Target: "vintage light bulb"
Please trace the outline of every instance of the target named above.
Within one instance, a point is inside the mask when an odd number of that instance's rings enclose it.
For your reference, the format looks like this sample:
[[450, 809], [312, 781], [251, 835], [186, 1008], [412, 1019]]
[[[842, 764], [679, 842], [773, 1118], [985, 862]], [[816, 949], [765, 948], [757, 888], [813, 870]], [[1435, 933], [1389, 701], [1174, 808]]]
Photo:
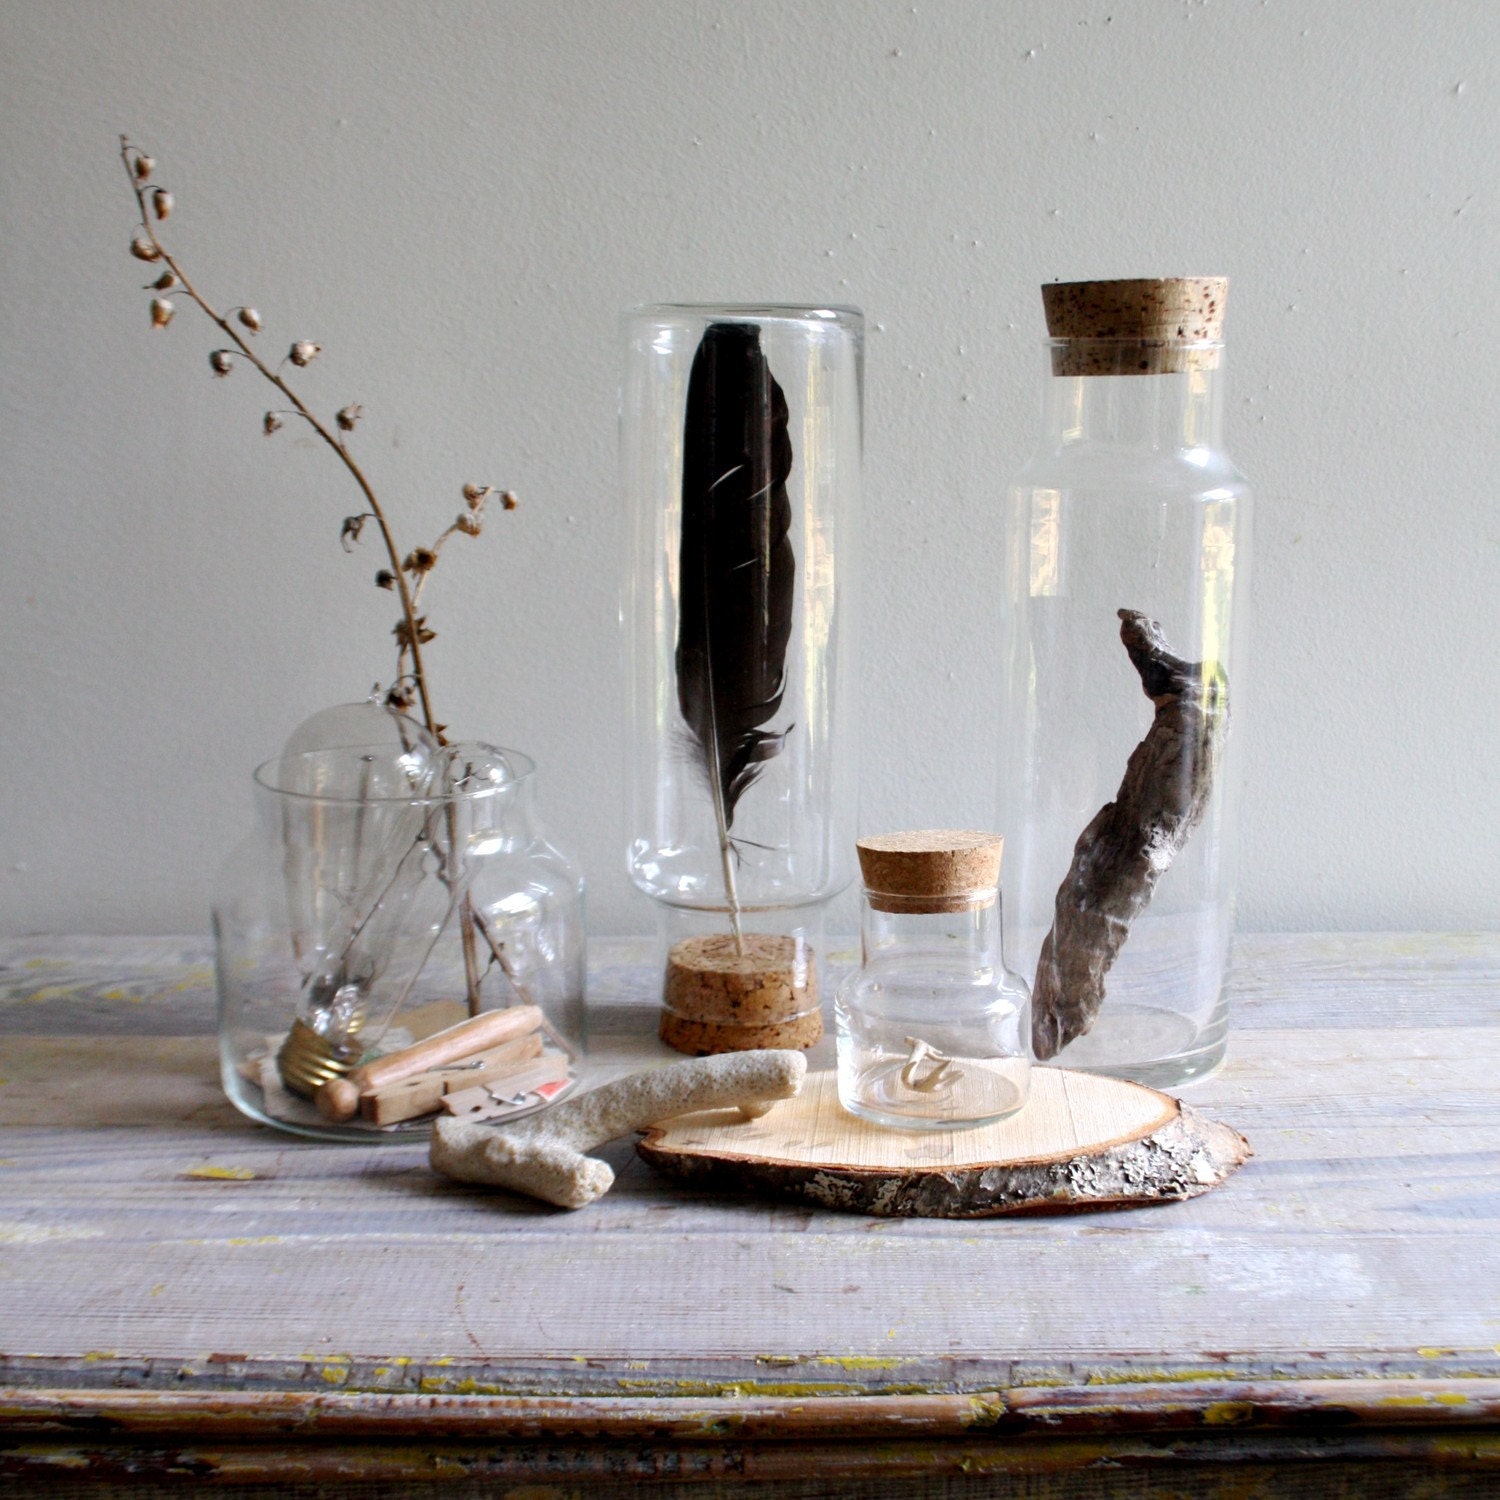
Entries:
[[346, 1070], [382, 1034], [463, 895], [462, 861], [455, 858], [444, 794], [445, 757], [430, 732], [372, 698], [364, 703], [339, 705], [311, 716], [291, 734], [279, 759], [258, 771], [257, 778], [272, 793], [280, 820], [283, 873], [294, 956], [303, 978], [297, 1017], [278, 1057], [283, 1080], [293, 1091], [309, 1095], [327, 1078]]

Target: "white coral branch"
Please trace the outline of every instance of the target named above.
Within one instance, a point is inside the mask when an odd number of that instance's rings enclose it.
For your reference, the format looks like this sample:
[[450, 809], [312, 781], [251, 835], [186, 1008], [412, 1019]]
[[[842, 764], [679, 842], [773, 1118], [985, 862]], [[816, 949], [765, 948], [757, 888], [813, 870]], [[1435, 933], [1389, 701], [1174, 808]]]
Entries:
[[582, 1208], [607, 1192], [615, 1178], [609, 1164], [586, 1153], [630, 1131], [699, 1110], [736, 1107], [749, 1117], [765, 1112], [772, 1102], [796, 1095], [806, 1072], [806, 1057], [793, 1050], [759, 1050], [689, 1060], [625, 1077], [509, 1125], [493, 1126], [453, 1119], [438, 1120], [431, 1139], [430, 1160], [434, 1171], [459, 1181], [503, 1187], [570, 1209]]

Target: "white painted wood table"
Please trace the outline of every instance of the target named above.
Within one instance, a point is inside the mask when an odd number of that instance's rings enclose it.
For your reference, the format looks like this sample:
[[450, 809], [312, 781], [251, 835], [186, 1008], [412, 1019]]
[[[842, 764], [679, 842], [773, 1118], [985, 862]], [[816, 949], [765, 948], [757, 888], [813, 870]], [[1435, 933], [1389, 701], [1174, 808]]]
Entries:
[[[603, 1495], [772, 1494], [1111, 1496], [1500, 1494], [1500, 936], [1253, 936], [1239, 944], [1230, 1062], [1185, 1097], [1248, 1134], [1258, 1155], [1222, 1189], [1196, 1201], [1131, 1213], [973, 1222], [875, 1220], [732, 1196], [704, 1197], [655, 1177], [623, 1141], [608, 1149], [620, 1180], [608, 1198], [575, 1216], [437, 1180], [419, 1147], [320, 1147], [248, 1123], [218, 1093], [208, 946], [200, 941], [16, 939], [0, 945], [0, 1486], [16, 1495], [175, 1494], [222, 1485], [240, 1495]], [[666, 1053], [651, 1039], [653, 978], [640, 945], [599, 943], [590, 981], [596, 1043], [604, 1067]]]

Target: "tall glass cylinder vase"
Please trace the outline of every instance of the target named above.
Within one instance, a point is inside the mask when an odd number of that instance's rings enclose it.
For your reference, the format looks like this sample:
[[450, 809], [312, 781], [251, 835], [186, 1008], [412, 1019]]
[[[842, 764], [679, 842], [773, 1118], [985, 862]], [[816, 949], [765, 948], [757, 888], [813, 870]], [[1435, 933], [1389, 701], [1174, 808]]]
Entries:
[[665, 305], [625, 313], [621, 420], [622, 475], [631, 538], [624, 615], [630, 712], [630, 873], [636, 885], [659, 904], [664, 980], [661, 1036], [679, 1050], [697, 1054], [764, 1046], [810, 1046], [822, 1033], [819, 994], [823, 908], [852, 878], [856, 781], [852, 741], [854, 541], [861, 463], [863, 317], [851, 308]]
[[1176, 1085], [1210, 1071], [1224, 1055], [1228, 1025], [1226, 978], [1234, 906], [1238, 753], [1242, 738], [1250, 499], [1246, 482], [1222, 448], [1224, 280], [1192, 279], [1052, 284], [1043, 288], [1048, 324], [1043, 439], [1004, 497], [1005, 574], [1000, 809], [1009, 837], [1005, 879], [1008, 949], [1033, 984], [1033, 1034], [1036, 1057], [1161, 1085]]

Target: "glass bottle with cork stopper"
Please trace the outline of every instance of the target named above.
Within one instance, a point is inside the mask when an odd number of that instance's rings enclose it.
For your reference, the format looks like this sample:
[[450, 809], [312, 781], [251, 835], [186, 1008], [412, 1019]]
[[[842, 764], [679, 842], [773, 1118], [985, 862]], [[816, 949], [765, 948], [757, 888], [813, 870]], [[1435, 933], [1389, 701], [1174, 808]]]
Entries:
[[1024, 981], [1004, 967], [998, 883], [1003, 843], [999, 835], [973, 831], [927, 830], [868, 837], [856, 843], [864, 882], [861, 967], [840, 987], [836, 1005], [839, 1097], [845, 1110], [882, 1126], [923, 1130], [960, 1130], [997, 1122], [1020, 1110], [1028, 1096], [1030, 1064], [1029, 992]]
[[1222, 447], [1225, 277], [1177, 277], [1048, 284], [1042, 288], [1048, 333], [1041, 442], [1002, 500], [1005, 557], [999, 811], [1010, 837], [1005, 882], [1008, 950], [1032, 983], [1035, 1058], [1169, 1088], [1209, 1072], [1224, 1055], [1229, 1015], [1225, 987], [1234, 898], [1238, 728], [1243, 712], [1250, 513], [1249, 487]]

